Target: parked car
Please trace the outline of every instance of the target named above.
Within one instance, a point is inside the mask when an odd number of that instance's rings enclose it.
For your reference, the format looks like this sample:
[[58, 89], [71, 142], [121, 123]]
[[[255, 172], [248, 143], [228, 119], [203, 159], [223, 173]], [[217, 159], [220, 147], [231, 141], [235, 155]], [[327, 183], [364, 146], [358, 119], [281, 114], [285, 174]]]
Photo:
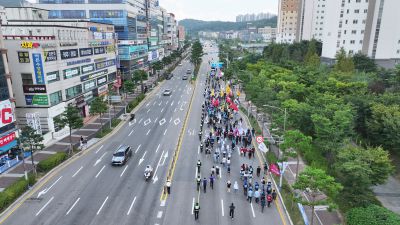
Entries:
[[166, 75], [166, 79], [169, 80], [173, 77], [173, 73], [168, 74]]
[[164, 90], [163, 95], [166, 96], [170, 96], [172, 93], [173, 92], [169, 89], [165, 89], [167, 90]]
[[192, 73], [191, 69], [187, 69], [186, 75], [187, 74], [191, 74]]
[[187, 75], [183, 75], [182, 78], [182, 80], [187, 80], [188, 78], [188, 76]]
[[124, 145], [122, 146], [114, 152], [111, 162], [113, 166], [121, 166], [125, 164], [127, 164], [126, 163], [131, 156], [132, 158], [132, 150], [130, 146], [128, 145]]

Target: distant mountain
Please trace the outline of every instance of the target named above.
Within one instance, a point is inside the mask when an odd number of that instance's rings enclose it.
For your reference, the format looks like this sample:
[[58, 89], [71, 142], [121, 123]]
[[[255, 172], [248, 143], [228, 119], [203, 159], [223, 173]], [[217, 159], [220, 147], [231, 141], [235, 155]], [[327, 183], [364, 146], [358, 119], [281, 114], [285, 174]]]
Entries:
[[[206, 21], [191, 19], [186, 19], [179, 21], [179, 25], [180, 25], [184, 26], [186, 31], [191, 34], [196, 33], [200, 31], [220, 31], [237, 30], [241, 30], [246, 28], [248, 22], [235, 22], [213, 21]], [[258, 27], [256, 28], [267, 26], [276, 27], [277, 25], [277, 17], [272, 17], [274, 18], [255, 21], [250, 22], [252, 25]]]

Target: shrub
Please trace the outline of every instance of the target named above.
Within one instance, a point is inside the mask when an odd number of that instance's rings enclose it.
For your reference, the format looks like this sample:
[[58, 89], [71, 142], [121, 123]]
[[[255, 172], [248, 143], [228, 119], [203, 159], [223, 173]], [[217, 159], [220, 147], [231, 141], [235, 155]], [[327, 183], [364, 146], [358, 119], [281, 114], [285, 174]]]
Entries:
[[37, 166], [38, 171], [43, 172], [47, 172], [49, 171], [67, 159], [67, 153], [63, 152], [59, 152], [42, 161], [39, 162]]
[[349, 211], [346, 216], [347, 224], [350, 225], [396, 225], [400, 224], [400, 216], [385, 208], [380, 206], [374, 205], [369, 205], [368, 207], [364, 207], [354, 208]]
[[121, 121], [121, 119], [115, 118], [113, 119], [112, 120], [112, 127], [116, 127]]
[[96, 134], [96, 138], [102, 138], [112, 131], [113, 130], [109, 128], [105, 128], [101, 131], [100, 131]]
[[34, 184], [36, 181], [35, 177], [32, 173], [28, 175], [28, 180], [25, 180], [25, 177], [20, 178], [20, 179], [7, 188], [2, 192], [0, 194], [0, 211], [4, 210], [5, 209], [14, 201], [19, 197], [28, 189], [28, 185], [30, 186]]

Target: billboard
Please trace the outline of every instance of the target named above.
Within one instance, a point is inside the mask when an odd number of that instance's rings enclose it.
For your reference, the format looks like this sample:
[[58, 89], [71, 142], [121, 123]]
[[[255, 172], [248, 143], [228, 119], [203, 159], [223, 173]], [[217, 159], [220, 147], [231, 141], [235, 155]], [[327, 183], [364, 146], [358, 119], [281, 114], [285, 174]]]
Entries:
[[9, 124], [14, 122], [15, 120], [13, 113], [13, 111], [12, 104], [10, 100], [5, 100], [0, 102], [0, 127], [3, 127]]

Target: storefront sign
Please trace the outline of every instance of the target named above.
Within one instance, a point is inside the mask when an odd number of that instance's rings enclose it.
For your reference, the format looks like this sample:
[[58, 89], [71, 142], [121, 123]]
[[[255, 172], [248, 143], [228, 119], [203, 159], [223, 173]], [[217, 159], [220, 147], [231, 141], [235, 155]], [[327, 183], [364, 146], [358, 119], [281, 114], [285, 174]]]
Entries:
[[67, 66], [75, 65], [78, 64], [87, 63], [91, 62], [91, 59], [89, 58], [85, 59], [81, 59], [73, 61], [71, 61], [67, 62]]
[[57, 54], [56, 50], [51, 50], [53, 51], [44, 51], [44, 56], [45, 62], [56, 61], [57, 61]]
[[58, 46], [54, 43], [42, 43], [41, 46], [43, 48], [54, 48]]
[[100, 86], [98, 85], [102, 85], [106, 83], [107, 83], [107, 76], [104, 76], [97, 79], [97, 85]]
[[100, 32], [93, 32], [93, 35], [94, 39], [99, 40], [103, 39], [103, 34]]
[[36, 43], [28, 41], [23, 41], [21, 44], [21, 48], [32, 49], [32, 48], [36, 48], [40, 47], [40, 44], [38, 43]]
[[23, 92], [26, 93], [46, 93], [46, 85], [23, 85]]
[[36, 84], [45, 84], [44, 74], [43, 70], [43, 66], [42, 62], [41, 53], [32, 53], [33, 63], [36, 80]]
[[92, 72], [95, 70], [94, 65], [95, 64], [91, 64], [82, 66], [81, 67], [82, 74], [84, 74]]
[[78, 57], [78, 50], [76, 49], [69, 49], [67, 50], [60, 50], [61, 58], [62, 59], [67, 59], [74, 58]]
[[64, 74], [64, 78], [67, 79], [72, 78], [72, 77], [80, 75], [80, 67], [77, 67], [73, 68], [67, 69], [63, 71]]
[[26, 106], [27, 105], [35, 105], [44, 106], [49, 105], [48, 96], [46, 95], [25, 95]]
[[95, 73], [89, 75], [85, 75], [80, 77], [81, 82], [94, 78], [95, 78], [99, 76], [105, 75], [109, 72], [108, 71], [106, 68], [105, 70], [99, 71]]
[[10, 100], [5, 100], [0, 102], [0, 127], [2, 127], [14, 122], [15, 121], [14, 118], [13, 112], [12, 105]]
[[52, 83], [51, 82], [59, 80], [59, 71], [53, 71], [55, 72], [51, 72], [47, 73], [47, 77], [46, 75], [47, 81], [48, 83]]
[[112, 60], [108, 60], [101, 62], [99, 62], [95, 64], [96, 66], [96, 70], [99, 70], [105, 68], [110, 67], [115, 65], [115, 59], [110, 59]]
[[72, 46], [76, 46], [79, 44], [76, 42], [62, 42], [61, 44], [60, 42], [60, 47]]
[[109, 53], [114, 53], [115, 51], [115, 46], [113, 45], [108, 45], [110, 46], [106, 46], [106, 52]]
[[27, 125], [36, 130], [36, 134], [42, 134], [42, 131], [41, 126], [39, 113], [26, 113], [26, 115]]
[[94, 54], [96, 55], [100, 54], [104, 54], [105, 52], [105, 48], [103, 47], [95, 47], [94, 50]]
[[100, 96], [106, 93], [107, 93], [108, 90], [107, 85], [105, 85], [100, 87], [97, 89], [98, 96], [99, 95]]
[[86, 91], [94, 89], [96, 86], [96, 80], [90, 80], [92, 81], [88, 81], [83, 84], [84, 88], [84, 91]]
[[91, 91], [84, 94], [84, 99], [86, 102], [90, 101], [93, 97], [93, 92]]
[[29, 52], [18, 52], [18, 55], [19, 63], [30, 63], [30, 61]]
[[93, 42], [89, 42], [89, 46], [93, 47], [100, 46], [104, 46], [109, 45], [112, 43], [108, 41], [91, 41]]
[[16, 133], [14, 132], [11, 133], [6, 135], [7, 136], [0, 137], [0, 147], [2, 147], [10, 143], [15, 140], [16, 136]]
[[99, 62], [104, 61], [108, 58], [105, 57], [100, 58], [94, 59], [94, 62]]
[[79, 53], [81, 57], [93, 55], [93, 48], [80, 48], [79, 51]]

